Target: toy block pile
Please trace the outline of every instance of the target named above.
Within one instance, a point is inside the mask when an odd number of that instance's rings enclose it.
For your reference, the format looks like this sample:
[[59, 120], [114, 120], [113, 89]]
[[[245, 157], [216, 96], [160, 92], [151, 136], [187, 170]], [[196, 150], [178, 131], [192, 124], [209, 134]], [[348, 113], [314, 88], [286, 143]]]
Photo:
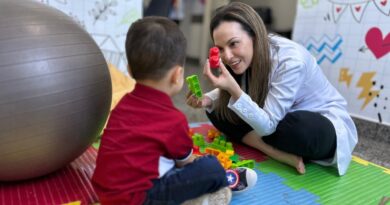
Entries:
[[225, 169], [240, 167], [254, 168], [255, 164], [255, 160], [239, 160], [239, 157], [234, 151], [232, 143], [227, 141], [224, 136], [222, 136], [220, 132], [214, 129], [208, 131], [207, 137], [208, 141], [207, 143], [204, 136], [198, 133], [193, 133], [192, 129], [189, 134], [193, 141], [194, 146], [193, 149], [193, 154], [200, 156], [208, 154], [216, 156], [218, 160]]

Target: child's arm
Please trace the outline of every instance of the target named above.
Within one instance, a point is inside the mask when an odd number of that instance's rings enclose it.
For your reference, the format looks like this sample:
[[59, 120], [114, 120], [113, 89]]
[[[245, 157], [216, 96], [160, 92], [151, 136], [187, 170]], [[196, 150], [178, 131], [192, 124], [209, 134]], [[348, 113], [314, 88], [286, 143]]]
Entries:
[[179, 168], [184, 166], [188, 164], [193, 162], [196, 157], [197, 159], [197, 156], [196, 156], [191, 153], [191, 155], [185, 159], [183, 160], [178, 160], [174, 161], [176, 162], [176, 167], [180, 167]]
[[193, 150], [191, 150], [191, 152], [187, 157], [183, 159], [179, 159], [175, 160], [176, 167], [183, 167], [188, 164], [193, 162], [196, 157], [197, 159], [197, 156], [192, 154]]

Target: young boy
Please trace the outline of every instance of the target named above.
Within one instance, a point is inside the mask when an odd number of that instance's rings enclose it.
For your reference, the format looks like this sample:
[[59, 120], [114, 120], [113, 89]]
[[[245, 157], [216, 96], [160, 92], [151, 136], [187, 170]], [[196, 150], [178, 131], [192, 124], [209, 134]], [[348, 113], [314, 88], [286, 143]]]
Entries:
[[184, 36], [175, 23], [163, 17], [147, 17], [133, 23], [128, 32], [126, 42], [126, 52], [129, 65], [129, 71], [137, 82], [133, 91], [123, 97], [111, 114], [106, 128], [104, 132], [98, 154], [95, 171], [92, 179], [92, 183], [102, 205], [109, 204], [179, 204], [207, 193], [215, 192], [229, 185], [224, 170], [215, 157], [211, 156], [200, 157], [196, 159], [192, 154], [192, 141], [188, 136], [188, 123], [185, 116], [175, 108], [170, 97], [176, 94], [182, 89], [184, 78], [184, 70], [186, 43]]

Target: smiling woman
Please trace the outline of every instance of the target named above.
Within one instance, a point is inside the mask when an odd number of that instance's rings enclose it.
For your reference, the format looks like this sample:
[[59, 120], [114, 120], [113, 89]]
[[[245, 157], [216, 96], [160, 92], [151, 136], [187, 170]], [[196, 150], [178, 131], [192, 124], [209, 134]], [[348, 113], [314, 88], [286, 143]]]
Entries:
[[246, 32], [242, 29], [242, 25], [239, 23], [233, 21], [231, 22], [223, 22], [214, 30], [213, 34], [214, 44], [218, 47], [220, 51], [220, 55], [222, 59], [224, 64], [229, 66], [235, 74], [239, 75], [244, 73], [249, 66], [250, 66], [253, 55], [253, 40], [251, 36]]
[[353, 150], [357, 142], [357, 134], [355, 126], [346, 109], [346, 101], [330, 83], [323, 74], [314, 57], [303, 47], [285, 38], [272, 34], [268, 34], [263, 22], [253, 8], [243, 3], [233, 2], [216, 10], [215, 15], [210, 22], [210, 33], [215, 45], [219, 48], [222, 62], [220, 65], [221, 73], [218, 77], [212, 75], [208, 61], [204, 66], [204, 74], [216, 89], [204, 95], [203, 99], [198, 100], [192, 95], [188, 95], [187, 104], [195, 108], [203, 107], [207, 109], [206, 113], [213, 125], [233, 141], [240, 141], [261, 151], [272, 157], [293, 167], [301, 174], [305, 173], [304, 161], [313, 161], [322, 165], [337, 167], [339, 175], [345, 175], [350, 162]]

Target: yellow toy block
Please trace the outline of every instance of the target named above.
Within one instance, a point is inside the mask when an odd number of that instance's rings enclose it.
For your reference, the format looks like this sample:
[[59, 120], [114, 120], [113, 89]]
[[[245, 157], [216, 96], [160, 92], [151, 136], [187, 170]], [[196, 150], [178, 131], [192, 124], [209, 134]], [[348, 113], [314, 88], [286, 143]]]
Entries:
[[216, 156], [218, 156], [220, 152], [219, 150], [208, 147], [206, 148], [205, 149], [205, 153]]
[[65, 203], [67, 204], [61, 204], [64, 205], [81, 205], [81, 201], [73, 201], [75, 202]]

